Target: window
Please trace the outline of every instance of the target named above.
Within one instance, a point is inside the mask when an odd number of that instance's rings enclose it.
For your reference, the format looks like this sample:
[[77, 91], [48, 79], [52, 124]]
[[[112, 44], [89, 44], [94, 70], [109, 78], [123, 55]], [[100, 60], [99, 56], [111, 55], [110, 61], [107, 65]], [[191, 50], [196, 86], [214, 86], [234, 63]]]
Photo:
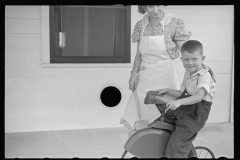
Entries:
[[50, 63], [130, 63], [130, 6], [50, 6]]

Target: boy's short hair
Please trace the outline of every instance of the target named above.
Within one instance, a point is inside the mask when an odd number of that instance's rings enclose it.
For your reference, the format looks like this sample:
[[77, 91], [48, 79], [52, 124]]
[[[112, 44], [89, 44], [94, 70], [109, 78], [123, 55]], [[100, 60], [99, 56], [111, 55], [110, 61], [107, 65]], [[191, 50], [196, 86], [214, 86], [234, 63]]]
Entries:
[[202, 54], [203, 56], [203, 47], [202, 43], [196, 40], [189, 40], [187, 41], [183, 44], [181, 48], [181, 52], [187, 51], [189, 53], [193, 53], [197, 51], [199, 51], [201, 56]]

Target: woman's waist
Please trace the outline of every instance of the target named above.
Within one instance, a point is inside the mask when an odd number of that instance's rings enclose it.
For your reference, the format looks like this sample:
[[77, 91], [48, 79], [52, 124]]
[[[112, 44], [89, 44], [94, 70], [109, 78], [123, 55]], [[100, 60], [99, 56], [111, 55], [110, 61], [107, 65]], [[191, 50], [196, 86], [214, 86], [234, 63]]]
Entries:
[[149, 59], [143, 59], [141, 63], [141, 66], [150, 67], [159, 67], [166, 66], [170, 66], [174, 65], [173, 62], [173, 60], [169, 59], [157, 59], [153, 60]]

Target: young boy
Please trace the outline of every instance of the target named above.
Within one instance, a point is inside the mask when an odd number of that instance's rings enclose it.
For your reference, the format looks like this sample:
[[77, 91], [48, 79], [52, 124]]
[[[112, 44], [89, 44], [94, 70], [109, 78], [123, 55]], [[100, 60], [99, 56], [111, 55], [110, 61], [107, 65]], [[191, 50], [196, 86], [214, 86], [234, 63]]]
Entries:
[[[169, 140], [168, 144], [166, 148], [165, 156], [169, 158], [187, 158], [189, 154], [194, 155], [196, 154], [192, 142], [196, 137], [199, 130], [203, 128], [208, 117], [209, 113], [215, 93], [216, 84], [212, 78], [208, 70], [203, 68], [202, 63], [206, 57], [203, 54], [203, 48], [202, 44], [198, 41], [194, 40], [189, 40], [184, 43], [181, 48], [181, 58], [183, 65], [186, 70], [180, 90], [163, 89], [159, 89], [158, 95], [161, 95], [167, 93], [179, 98], [167, 103], [165, 112], [164, 121], [165, 122], [175, 125], [176, 127]], [[193, 149], [193, 153], [190, 153], [191, 149]]]

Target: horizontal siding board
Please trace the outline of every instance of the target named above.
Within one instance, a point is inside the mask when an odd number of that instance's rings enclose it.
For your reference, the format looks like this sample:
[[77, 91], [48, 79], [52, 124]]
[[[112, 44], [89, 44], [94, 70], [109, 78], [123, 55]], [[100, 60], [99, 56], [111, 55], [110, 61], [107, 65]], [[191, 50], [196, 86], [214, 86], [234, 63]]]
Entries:
[[76, 68], [71, 68], [70, 71], [70, 76], [74, 76], [93, 75], [97, 76], [106, 75], [117, 76], [121, 75], [125, 76], [125, 75], [130, 77], [130, 72], [132, 69], [132, 67], [128, 67], [126, 68], [80, 68], [82, 69]]
[[203, 63], [205, 64], [205, 65], [210, 67], [214, 72], [215, 73], [232, 73], [232, 62], [209, 62], [207, 61]]
[[[203, 61], [208, 62], [216, 61], [220, 62], [225, 61], [225, 62], [229, 61], [232, 62], [233, 53], [233, 49], [232, 48], [228, 49], [221, 49], [215, 48], [209, 49], [211, 48], [205, 48], [204, 46], [203, 53], [205, 57], [205, 60]], [[181, 59], [179, 58], [178, 58], [173, 61], [177, 61], [181, 62]], [[181, 55], [180, 56], [181, 58]]]
[[106, 87], [111, 86], [113, 86], [119, 89], [127, 89], [128, 87], [128, 81], [129, 77], [127, 76], [85, 76], [83, 77], [6, 77], [5, 80], [5, 90], [12, 91], [38, 91], [65, 90], [89, 90], [87, 89], [94, 90], [92, 89], [102, 90]]
[[191, 31], [193, 35], [198, 36], [204, 35], [207, 36], [233, 36], [234, 33], [233, 32], [234, 23], [192, 23], [188, 22], [190, 23], [186, 23], [186, 25], [189, 31]]
[[198, 36], [193, 34], [190, 39], [196, 40], [200, 41], [203, 45], [204, 49], [211, 48], [227, 49], [231, 49], [233, 45], [233, 36]]
[[210, 10], [232, 10], [234, 9], [234, 5], [169, 5], [164, 8], [166, 9], [170, 8], [173, 9], [195, 9]]
[[[216, 93], [214, 98], [214, 102], [218, 100], [220, 100], [220, 101], [226, 98], [230, 99], [231, 93], [231, 86], [217, 86], [216, 89]], [[228, 107], [230, 107], [230, 102], [229, 105]]]
[[[183, 19], [185, 23], [190, 23], [194, 22], [201, 23], [234, 23], [234, 10], [216, 10], [200, 9], [195, 9], [191, 8], [187, 9], [183, 8], [179, 8], [171, 9], [170, 7], [168, 10], [166, 6], [165, 12], [167, 12], [171, 13], [174, 17], [178, 18]], [[219, 16], [220, 15], [222, 16]]]
[[[47, 103], [51, 104], [55, 103], [53, 102], [59, 98], [57, 96], [56, 98], [56, 93], [60, 93], [60, 91], [56, 90], [58, 91], [20, 91], [14, 90], [16, 91], [11, 91], [5, 90], [6, 97], [5, 98], [5, 102], [6, 106], [10, 105], [11, 104], [21, 104], [30, 105], [39, 104], [39, 105]], [[72, 91], [68, 90], [62, 90], [61, 93], [63, 96], [64, 94], [66, 98], [67, 96], [72, 94]], [[68, 103], [69, 99], [61, 99], [62, 97], [58, 100], [60, 100], [59, 102], [64, 104], [67, 103]], [[58, 103], [57, 100], [56, 102]], [[63, 102], [66, 101], [68, 102]], [[71, 100], [73, 100], [72, 98]]]
[[12, 91], [42, 91], [61, 90], [72, 90], [71, 79], [68, 77], [6, 77], [5, 80], [5, 90]]
[[233, 53], [233, 48], [225, 49], [221, 49], [217, 48], [213, 49], [205, 49], [204, 47], [204, 52], [203, 50], [205, 57], [205, 61], [231, 61], [232, 63]]
[[207, 123], [218, 123], [229, 122], [230, 108], [230, 98], [228, 97], [223, 98], [225, 99], [217, 99], [216, 97], [211, 107], [211, 109], [208, 120], [207, 119]]
[[87, 76], [83, 77], [71, 77], [72, 84], [74, 87], [75, 88], [80, 90], [95, 89], [103, 90], [104, 88], [109, 86], [113, 86], [119, 89], [127, 89], [128, 87], [128, 82], [129, 76]]
[[5, 63], [41, 63], [42, 54], [42, 50], [40, 49], [25, 49], [17, 48], [19, 49], [10, 48], [6, 48], [5, 51]]
[[[215, 78], [217, 82], [217, 87], [220, 86], [231, 86], [231, 82], [232, 76], [231, 74], [217, 74], [213, 73], [215, 74]], [[178, 74], [179, 82], [179, 83], [183, 83], [182, 82], [184, 75], [182, 74]]]
[[5, 17], [6, 19], [10, 18], [19, 19], [41, 19], [41, 6], [31, 6], [33, 5], [26, 6], [20, 5], [18, 6], [5, 6]]
[[[214, 72], [214, 73], [218, 74], [223, 73], [225, 74], [232, 73], [232, 62], [228, 61], [226, 62], [222, 61], [224, 62], [213, 62], [215, 61], [211, 62], [208, 61], [204, 62], [205, 65], [210, 67]], [[176, 70], [178, 74], [184, 74], [185, 71], [185, 67], [184, 69], [182, 62], [178, 61], [175, 61], [174, 63]]]
[[41, 24], [42, 26], [41, 22], [42, 22], [41, 20], [27, 19], [5, 19], [5, 34], [7, 33], [11, 34], [16, 33], [39, 33], [43, 32], [41, 30]]
[[63, 130], [74, 129], [78, 129], [76, 128], [72, 128], [72, 124], [74, 123], [74, 117], [72, 116], [47, 116], [43, 117], [33, 116], [22, 116], [6, 115], [6, 117], [5, 124], [6, 122], [5, 129], [5, 133], [18, 132], [25, 132], [44, 131]]
[[41, 64], [39, 63], [6, 63], [5, 66], [5, 76], [8, 77], [24, 77], [41, 76], [45, 77], [45, 76], [49, 77], [60, 76], [58, 77], [81, 76], [85, 76], [89, 75], [100, 76], [104, 75], [115, 76], [123, 75], [130, 76], [130, 74], [131, 68], [43, 68]]
[[118, 115], [112, 114], [105, 116], [100, 115], [98, 114], [93, 117], [91, 116], [79, 116], [81, 117], [73, 116], [61, 116], [51, 117], [53, 116], [43, 117], [23, 116], [19, 117], [13, 116], [6, 116], [5, 127], [5, 133], [20, 132], [25, 132], [44, 131], [65, 130], [87, 129], [100, 128], [122, 127], [124, 126], [119, 123], [119, 119]]
[[5, 48], [40, 48], [42, 47], [41, 42], [42, 44], [41, 38], [41, 34], [5, 34]]
[[[123, 125], [119, 123], [120, 119], [119, 114], [112, 114], [104, 116], [103, 116], [99, 114], [95, 116], [94, 116], [94, 121], [90, 120], [93, 118], [92, 116], [89, 116], [83, 119], [83, 118], [78, 116], [74, 117], [75, 121], [74, 126], [74, 128], [80, 128], [78, 127], [85, 128], [102, 128], [119, 127], [123, 127]], [[84, 123], [84, 121], [88, 121], [89, 122], [88, 124]]]
[[40, 63], [6, 63], [5, 66], [5, 77], [33, 77], [31, 76], [44, 77], [46, 76], [51, 77], [58, 76], [62, 77], [66, 77], [70, 75], [70, 69], [68, 68], [42, 68], [42, 64]]
[[[27, 101], [16, 104], [17, 103], [8, 103], [7, 106], [9, 106], [5, 109], [5, 113], [6, 115], [21, 116], [33, 116], [37, 117], [60, 116], [66, 116], [68, 115], [73, 116], [76, 112], [76, 108], [74, 102], [73, 95], [69, 90], [67, 94], [65, 91], [63, 95], [62, 93], [64, 92], [57, 92], [59, 93], [54, 92], [54, 95], [50, 95], [46, 93], [45, 94], [49, 96], [49, 98], [45, 97], [41, 102], [38, 101], [40, 100], [35, 100], [40, 103], [33, 104], [30, 103], [32, 102]], [[54, 105], [53, 104], [53, 100], [58, 100]], [[43, 94], [38, 94], [39, 97], [43, 97]], [[68, 99], [66, 100], [60, 100], [60, 97], [63, 99]], [[55, 97], [58, 95], [59, 99]], [[32, 97], [34, 96], [30, 96], [28, 97]], [[45, 100], [49, 99], [48, 100], [48, 101]]]

